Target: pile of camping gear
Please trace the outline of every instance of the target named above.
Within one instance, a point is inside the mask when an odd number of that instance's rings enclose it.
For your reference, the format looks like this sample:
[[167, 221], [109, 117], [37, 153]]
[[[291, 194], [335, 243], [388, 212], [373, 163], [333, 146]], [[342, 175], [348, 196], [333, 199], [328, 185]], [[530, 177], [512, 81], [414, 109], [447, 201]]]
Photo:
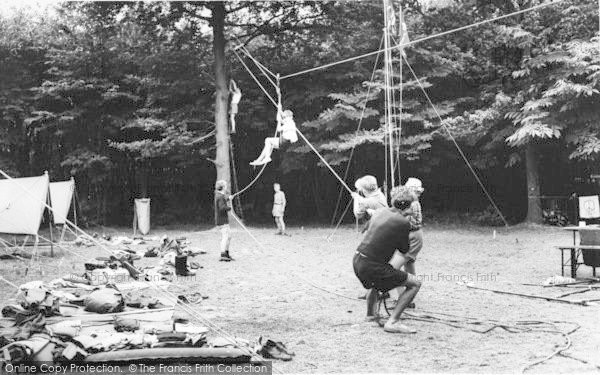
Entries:
[[[99, 257], [84, 264], [85, 272], [79, 275], [68, 275], [48, 282], [33, 281], [20, 285], [16, 297], [2, 308], [0, 322], [0, 362], [16, 364], [37, 362], [56, 363], [104, 363], [147, 362], [246, 363], [257, 354], [263, 357], [290, 360], [293, 356], [282, 343], [260, 338], [256, 342], [230, 337], [208, 337], [209, 329], [191, 322], [189, 312], [193, 312], [188, 298], [166, 292], [174, 265], [178, 274], [190, 274], [187, 256], [203, 253], [201, 250], [190, 248], [184, 239], [172, 240], [164, 237], [160, 246], [149, 249], [161, 259], [160, 266], [136, 268], [133, 263], [142, 256], [129, 248], [113, 251], [109, 257]], [[157, 289], [165, 292], [157, 294]]]

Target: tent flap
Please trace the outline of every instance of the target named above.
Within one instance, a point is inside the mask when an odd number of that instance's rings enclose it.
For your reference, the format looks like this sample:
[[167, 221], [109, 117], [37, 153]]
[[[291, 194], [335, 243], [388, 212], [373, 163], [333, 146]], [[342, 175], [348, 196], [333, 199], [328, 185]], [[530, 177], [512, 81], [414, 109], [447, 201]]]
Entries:
[[73, 179], [60, 182], [54, 182], [50, 183], [50, 199], [53, 210], [53, 218], [55, 224], [65, 224], [71, 205], [75, 187], [75, 183]]

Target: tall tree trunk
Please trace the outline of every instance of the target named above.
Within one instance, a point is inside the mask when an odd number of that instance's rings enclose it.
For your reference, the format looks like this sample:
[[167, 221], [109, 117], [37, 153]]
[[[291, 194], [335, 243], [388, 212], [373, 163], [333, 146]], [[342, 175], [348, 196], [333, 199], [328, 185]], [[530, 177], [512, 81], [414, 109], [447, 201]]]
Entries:
[[216, 90], [215, 107], [216, 141], [216, 153], [215, 164], [217, 172], [217, 180], [226, 180], [231, 188], [230, 153], [229, 154], [230, 138], [227, 112], [228, 104], [228, 92], [225, 53], [224, 21], [226, 16], [224, 3], [220, 1], [212, 3], [212, 15], [213, 41], [214, 69]]
[[526, 159], [527, 192], [528, 198], [528, 205], [526, 221], [530, 223], [542, 223], [542, 212], [540, 195], [539, 168], [538, 157], [535, 144], [531, 143], [527, 145], [525, 153]]

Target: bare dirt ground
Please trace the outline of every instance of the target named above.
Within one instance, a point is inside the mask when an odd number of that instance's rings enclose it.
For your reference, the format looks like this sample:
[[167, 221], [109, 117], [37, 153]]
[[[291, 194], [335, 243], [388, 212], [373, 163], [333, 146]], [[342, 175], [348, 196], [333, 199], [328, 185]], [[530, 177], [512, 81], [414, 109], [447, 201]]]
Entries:
[[[407, 319], [405, 323], [419, 330], [415, 335], [388, 334], [379, 328], [363, 322], [365, 311], [364, 301], [340, 297], [313, 287], [305, 281], [354, 299], [364, 291], [352, 271], [351, 260], [360, 237], [352, 228], [342, 228], [327, 242], [331, 229], [315, 228], [290, 228], [291, 237], [276, 236], [273, 228], [249, 228], [263, 248], [238, 226], [234, 226], [231, 252], [236, 261], [229, 263], [218, 262], [219, 232], [212, 230], [154, 229], [153, 235], [183, 236], [209, 253], [195, 258], [203, 267], [194, 279], [178, 280], [170, 289], [177, 293], [191, 293], [197, 291], [210, 297], [195, 307], [200, 314], [231, 334], [241, 338], [254, 339], [261, 335], [287, 344], [297, 355], [291, 362], [275, 362], [274, 366], [281, 372], [475, 372], [479, 373], [518, 372], [527, 364], [544, 358], [566, 343], [563, 336], [549, 332], [512, 333], [499, 329], [483, 334], [441, 324]], [[555, 227], [530, 227], [520, 226], [499, 230], [494, 239], [491, 228], [447, 226], [429, 226], [425, 230], [425, 245], [416, 265], [424, 286], [415, 301], [417, 306], [413, 313], [434, 312], [506, 321], [528, 320], [565, 321], [577, 323], [582, 327], [570, 336], [573, 344], [567, 353], [600, 366], [598, 355], [600, 348], [599, 306], [584, 307], [473, 290], [457, 284], [460, 280], [495, 289], [553, 296], [570, 291], [565, 288], [546, 288], [521, 284], [539, 284], [548, 277], [560, 273], [560, 252], [552, 246], [572, 243], [571, 234]], [[41, 266], [25, 275], [23, 261], [0, 261], [0, 275], [17, 285], [33, 279], [49, 280], [67, 273], [83, 271], [83, 258], [59, 250], [60, 257], [42, 260]], [[557, 355], [545, 363], [533, 368], [529, 372], [547, 373], [597, 372], [599, 368]], [[104, 255], [99, 249], [92, 248], [69, 248], [85, 258]], [[1, 282], [0, 295], [5, 302], [15, 294], [15, 289]], [[600, 291], [568, 296], [570, 300], [600, 298]], [[577, 276], [591, 277], [590, 267], [581, 267]], [[106, 230], [111, 234], [131, 234], [128, 230]], [[140, 265], [158, 263], [157, 258], [145, 259]], [[139, 245], [136, 249], [143, 250], [147, 245]], [[570, 326], [561, 326], [566, 331]]]

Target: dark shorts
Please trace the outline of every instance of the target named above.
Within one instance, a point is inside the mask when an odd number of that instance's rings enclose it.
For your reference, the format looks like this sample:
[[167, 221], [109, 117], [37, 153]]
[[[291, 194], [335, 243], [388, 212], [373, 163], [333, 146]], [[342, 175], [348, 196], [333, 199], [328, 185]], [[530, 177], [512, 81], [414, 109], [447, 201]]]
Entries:
[[380, 263], [366, 258], [357, 253], [353, 259], [353, 267], [356, 275], [366, 289], [371, 289], [373, 288], [381, 292], [387, 292], [397, 287], [404, 285], [407, 279], [408, 275], [406, 272], [394, 269], [389, 263]]

